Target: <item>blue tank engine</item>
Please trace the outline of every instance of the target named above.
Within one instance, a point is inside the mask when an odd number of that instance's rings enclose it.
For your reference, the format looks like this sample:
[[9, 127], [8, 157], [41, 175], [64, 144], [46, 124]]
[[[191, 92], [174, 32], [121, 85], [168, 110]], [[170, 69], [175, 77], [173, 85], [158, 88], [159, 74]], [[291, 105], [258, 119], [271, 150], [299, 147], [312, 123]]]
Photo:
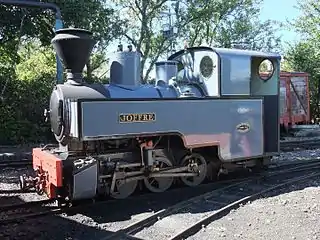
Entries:
[[[110, 83], [106, 85], [102, 84], [89, 84], [85, 81], [82, 72], [95, 44], [91, 32], [80, 29], [63, 29], [57, 31], [52, 43], [66, 70], [66, 81], [62, 84], [57, 84], [53, 90], [46, 116], [50, 119], [52, 131], [58, 144], [33, 149], [33, 166], [36, 176], [20, 178], [22, 189], [34, 187], [39, 194], [46, 193], [49, 198], [58, 198], [66, 200], [93, 198], [99, 195], [108, 195], [114, 198], [125, 198], [132, 194], [140, 182], [152, 192], [161, 192], [167, 190], [176, 180], [194, 188], [205, 180], [212, 180], [222, 173], [241, 167], [252, 167], [265, 165], [270, 156], [279, 152], [279, 99], [278, 88], [280, 55], [232, 49], [217, 49], [206, 47], [188, 48], [177, 52], [165, 61], [160, 61], [155, 64], [156, 76], [155, 84], [141, 84], [141, 54], [130, 47], [125, 51], [119, 50], [110, 56]], [[261, 62], [268, 59], [273, 70], [267, 79], [261, 77], [258, 70]]]

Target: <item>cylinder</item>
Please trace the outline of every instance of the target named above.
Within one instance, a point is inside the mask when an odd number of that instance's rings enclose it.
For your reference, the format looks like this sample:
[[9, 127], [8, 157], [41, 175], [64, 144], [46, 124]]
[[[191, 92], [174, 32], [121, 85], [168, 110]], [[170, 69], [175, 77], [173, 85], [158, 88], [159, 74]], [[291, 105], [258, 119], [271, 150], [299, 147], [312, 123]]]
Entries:
[[141, 73], [140, 64], [141, 55], [139, 52], [133, 51], [131, 52], [115, 52], [110, 58], [110, 83], [112, 84], [132, 86], [136, 86], [140, 84], [141, 77]]
[[158, 83], [158, 81], [163, 81], [167, 84], [172, 77], [176, 77], [178, 72], [177, 62], [175, 61], [171, 61], [167, 60], [169, 61], [162, 61], [156, 62], [156, 83]]

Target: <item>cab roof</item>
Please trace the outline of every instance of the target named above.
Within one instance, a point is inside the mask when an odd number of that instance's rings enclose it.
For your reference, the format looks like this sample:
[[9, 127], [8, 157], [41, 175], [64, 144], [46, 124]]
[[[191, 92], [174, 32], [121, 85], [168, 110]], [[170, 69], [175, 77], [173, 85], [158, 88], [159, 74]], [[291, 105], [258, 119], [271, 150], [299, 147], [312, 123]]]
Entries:
[[214, 48], [201, 46], [199, 47], [193, 47], [181, 50], [171, 55], [168, 59], [168, 60], [172, 60], [176, 57], [181, 55], [185, 51], [213, 51], [217, 53], [217, 54], [221, 56], [226, 55], [239, 55], [251, 57], [271, 58], [281, 59], [281, 55], [276, 53], [268, 53], [257, 51], [248, 50], [238, 49], [218, 48]]

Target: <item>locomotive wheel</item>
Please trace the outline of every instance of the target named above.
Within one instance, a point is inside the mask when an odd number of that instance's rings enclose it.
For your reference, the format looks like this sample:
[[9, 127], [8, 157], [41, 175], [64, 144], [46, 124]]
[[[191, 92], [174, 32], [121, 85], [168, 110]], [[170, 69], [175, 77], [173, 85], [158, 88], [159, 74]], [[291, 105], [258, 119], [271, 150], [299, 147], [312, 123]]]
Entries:
[[260, 158], [256, 159], [256, 165], [252, 167], [251, 166], [251, 171], [257, 173], [258, 173], [267, 169], [268, 169], [268, 165], [269, 165], [271, 161], [271, 157], [263, 157], [265, 158]]
[[121, 180], [117, 180], [115, 186], [116, 184], [115, 188], [116, 192], [112, 193], [110, 196], [116, 199], [122, 199], [126, 198], [132, 194], [135, 190], [137, 186], [138, 181], [136, 181], [122, 182]]
[[189, 171], [192, 172], [198, 173], [198, 176], [185, 177], [181, 177], [182, 182], [186, 185], [192, 187], [196, 186], [202, 183], [205, 178], [206, 178], [207, 174], [207, 164], [205, 158], [199, 154], [195, 153], [190, 154], [192, 155], [188, 155], [183, 158], [181, 162], [181, 166], [187, 166], [189, 167]]
[[[153, 178], [152, 177], [148, 178], [144, 178], [144, 183], [147, 189], [151, 191], [156, 193], [159, 192], [163, 192], [170, 188], [173, 182], [174, 178], [172, 177], [165, 177], [167, 178], [162, 177], [158, 178], [157, 177]], [[160, 169], [168, 167], [172, 167], [173, 165], [170, 160], [164, 157], [156, 157], [156, 159], [154, 160], [158, 161], [157, 167]]]
[[109, 195], [113, 198], [118, 199], [122, 199], [126, 198], [132, 194], [135, 190], [138, 184], [138, 182], [137, 180], [131, 181], [126, 182], [121, 180], [116, 180], [115, 187], [115, 192], [114, 192]]
[[207, 162], [207, 176], [206, 176], [209, 181], [217, 180], [218, 179], [218, 175], [221, 168], [222, 163], [221, 163], [219, 159], [213, 159]]

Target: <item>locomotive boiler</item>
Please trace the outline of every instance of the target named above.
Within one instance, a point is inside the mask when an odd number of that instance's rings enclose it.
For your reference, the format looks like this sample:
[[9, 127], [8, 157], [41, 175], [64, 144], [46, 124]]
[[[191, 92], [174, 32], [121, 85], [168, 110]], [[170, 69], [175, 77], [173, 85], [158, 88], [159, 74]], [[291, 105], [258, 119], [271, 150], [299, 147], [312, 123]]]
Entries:
[[[80, 29], [62, 29], [57, 31], [52, 43], [66, 70], [66, 82], [55, 86], [50, 99], [50, 107], [45, 113], [50, 119], [52, 131], [58, 144], [33, 149], [33, 165], [35, 176], [21, 176], [20, 183], [23, 190], [34, 186], [39, 194], [46, 193], [49, 198], [58, 198], [69, 200], [92, 198], [101, 195], [108, 195], [114, 198], [126, 198], [135, 191], [137, 185], [141, 183], [152, 192], [161, 192], [167, 190], [176, 180], [189, 186], [197, 186], [206, 179], [212, 179], [220, 173], [239, 167], [252, 167], [265, 164], [268, 158], [279, 151], [279, 99], [278, 88], [280, 55], [250, 51], [226, 49], [216, 49], [205, 47], [188, 48], [175, 53], [167, 60], [156, 63], [156, 84], [141, 84], [140, 53], [130, 48], [126, 51], [119, 50], [110, 56], [110, 83], [106, 85], [102, 84], [88, 84], [83, 77], [82, 71], [90, 55], [95, 43], [91, 32]], [[258, 70], [261, 62], [267, 58], [273, 66], [273, 71], [267, 79], [261, 79]]]

